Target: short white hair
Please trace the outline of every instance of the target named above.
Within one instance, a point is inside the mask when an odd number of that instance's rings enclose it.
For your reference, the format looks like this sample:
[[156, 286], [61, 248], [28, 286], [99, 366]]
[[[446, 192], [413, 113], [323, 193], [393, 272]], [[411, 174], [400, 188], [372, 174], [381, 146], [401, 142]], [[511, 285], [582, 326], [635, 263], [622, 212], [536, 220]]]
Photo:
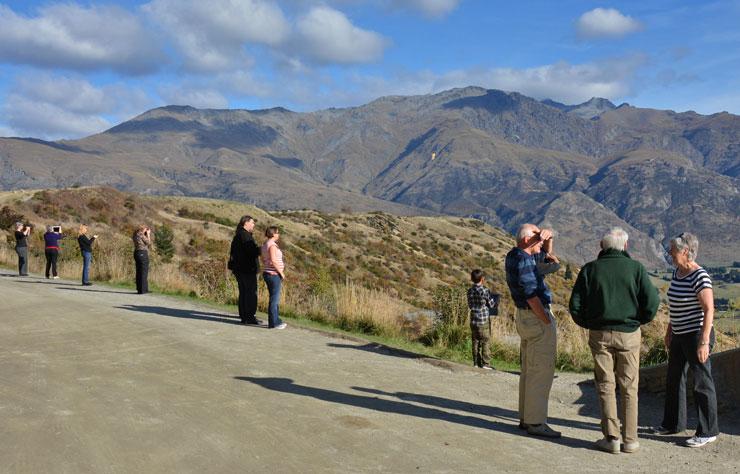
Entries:
[[525, 223], [520, 226], [517, 233], [517, 242], [520, 242], [526, 238], [530, 237], [535, 235], [535, 229], [538, 227], [533, 224], [529, 223]]
[[627, 232], [620, 227], [615, 227], [610, 229], [606, 235], [602, 238], [601, 243], [602, 249], [612, 249], [621, 251], [625, 250], [628, 239], [629, 238]]
[[688, 257], [689, 261], [694, 261], [698, 253], [699, 242], [697, 237], [693, 234], [685, 232], [673, 238], [670, 242], [677, 250], [681, 251], [684, 249], [688, 249]]

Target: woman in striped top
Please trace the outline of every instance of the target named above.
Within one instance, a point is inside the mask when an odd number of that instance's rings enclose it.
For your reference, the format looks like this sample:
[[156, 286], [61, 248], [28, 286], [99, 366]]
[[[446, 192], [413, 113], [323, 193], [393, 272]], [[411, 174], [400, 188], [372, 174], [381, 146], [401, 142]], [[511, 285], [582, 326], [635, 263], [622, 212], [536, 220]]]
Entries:
[[715, 341], [713, 326], [714, 309], [712, 284], [708, 273], [695, 262], [698, 249], [698, 238], [691, 233], [683, 233], [671, 240], [670, 254], [676, 268], [668, 292], [670, 322], [665, 335], [665, 343], [669, 351], [669, 355], [664, 416], [661, 426], [654, 430], [659, 434], [674, 434], [686, 430], [686, 377], [687, 365], [692, 368], [694, 379], [694, 397], [698, 418], [696, 434], [685, 443], [690, 447], [699, 447], [716, 440], [718, 432], [716, 393], [712, 376], [709, 355]]
[[277, 244], [280, 236], [278, 227], [274, 226], [266, 228], [265, 235], [267, 239], [262, 246], [261, 252], [263, 267], [263, 278], [267, 286], [269, 294], [268, 315], [268, 328], [283, 329], [288, 326], [280, 320], [278, 310], [282, 283], [285, 277], [284, 273], [285, 267], [283, 260], [283, 254]]

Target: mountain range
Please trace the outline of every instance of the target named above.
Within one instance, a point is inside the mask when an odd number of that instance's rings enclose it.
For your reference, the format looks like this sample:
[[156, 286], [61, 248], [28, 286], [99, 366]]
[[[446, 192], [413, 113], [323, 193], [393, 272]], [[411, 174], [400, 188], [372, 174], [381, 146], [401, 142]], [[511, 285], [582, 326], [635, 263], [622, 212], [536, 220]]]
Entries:
[[740, 117], [724, 112], [711, 115], [640, 108], [596, 98], [579, 105], [567, 105], [548, 100], [540, 101], [512, 92], [469, 87], [431, 95], [382, 97], [363, 106], [299, 113], [280, 108], [253, 111], [198, 109], [187, 106], [169, 106], [153, 109], [101, 133], [81, 139], [50, 142], [29, 138], [0, 138], [0, 189], [53, 188], [81, 185], [106, 185], [137, 193], [201, 196], [241, 200], [269, 209], [380, 210], [397, 214], [443, 214], [474, 217], [512, 232], [525, 221], [551, 226], [557, 233], [556, 251], [579, 264], [595, 257], [599, 238], [610, 226], [620, 225], [630, 233], [630, 252], [650, 266], [665, 266], [663, 248], [671, 237], [686, 230], [696, 233], [702, 243], [699, 260], [716, 265], [737, 260], [740, 198]]

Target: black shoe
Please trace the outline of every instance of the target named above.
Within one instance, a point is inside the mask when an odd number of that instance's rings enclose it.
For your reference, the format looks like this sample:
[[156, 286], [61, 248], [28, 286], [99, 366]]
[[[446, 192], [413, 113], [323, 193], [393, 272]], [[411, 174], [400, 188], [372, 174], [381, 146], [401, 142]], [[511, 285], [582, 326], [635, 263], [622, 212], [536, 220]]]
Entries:
[[262, 325], [263, 323], [264, 322], [260, 320], [255, 318], [254, 320], [242, 321], [242, 324], [247, 325]]
[[531, 435], [549, 438], [561, 438], [561, 433], [550, 428], [545, 422], [541, 424], [533, 425], [529, 425], [527, 429], [527, 433]]
[[89, 282], [83, 282], [82, 285], [85, 286], [92, 286], [93, 284]]
[[529, 427], [530, 426], [522, 421], [519, 421], [518, 428], [521, 430], [527, 430]]

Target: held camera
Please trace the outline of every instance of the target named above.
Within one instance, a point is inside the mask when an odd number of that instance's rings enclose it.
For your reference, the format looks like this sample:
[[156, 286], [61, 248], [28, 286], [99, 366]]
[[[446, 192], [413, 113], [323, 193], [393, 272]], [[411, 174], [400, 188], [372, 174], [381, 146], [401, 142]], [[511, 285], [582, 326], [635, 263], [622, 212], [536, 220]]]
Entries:
[[62, 231], [62, 227], [60, 226], [52, 226], [51, 229], [52, 232], [55, 233], [61, 233]]
[[489, 304], [489, 316], [497, 316], [499, 313], [500, 294], [489, 291], [491, 298]]

